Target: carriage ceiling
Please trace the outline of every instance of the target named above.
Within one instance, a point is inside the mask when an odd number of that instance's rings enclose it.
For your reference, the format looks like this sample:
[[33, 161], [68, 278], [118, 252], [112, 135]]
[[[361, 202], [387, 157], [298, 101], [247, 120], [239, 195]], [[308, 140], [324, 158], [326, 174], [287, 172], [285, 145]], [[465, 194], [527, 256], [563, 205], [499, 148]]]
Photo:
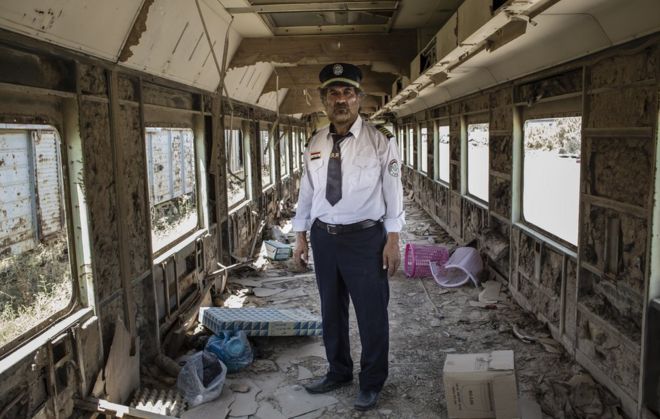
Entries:
[[[15, 32], [208, 91], [217, 91], [225, 67], [225, 93], [234, 99], [293, 114], [320, 111], [317, 89], [318, 71], [325, 64], [337, 61], [359, 64], [365, 74], [365, 110], [373, 112], [385, 105], [385, 110], [405, 114], [565, 61], [660, 29], [660, 2], [656, 0], [465, 0], [472, 3], [495, 4], [497, 13], [424, 74], [411, 80], [411, 61], [446, 22], [456, 18], [455, 12], [463, 0], [379, 0], [369, 1], [233, 0], [0, 0], [0, 28]], [[393, 81], [402, 76], [409, 87], [391, 98]], [[494, 39], [502, 41], [501, 49], [483, 48]], [[462, 18], [467, 24], [475, 16], [467, 15]]]

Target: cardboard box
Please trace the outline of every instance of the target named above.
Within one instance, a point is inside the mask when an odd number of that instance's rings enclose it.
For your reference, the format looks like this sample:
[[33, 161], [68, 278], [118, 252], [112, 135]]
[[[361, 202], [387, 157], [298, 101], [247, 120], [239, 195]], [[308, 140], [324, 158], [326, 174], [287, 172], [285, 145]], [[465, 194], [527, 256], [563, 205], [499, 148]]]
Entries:
[[266, 240], [264, 242], [266, 249], [267, 257], [272, 260], [286, 260], [290, 258], [292, 254], [292, 249], [290, 245], [286, 244], [273, 240]]
[[447, 356], [444, 368], [444, 384], [449, 418], [472, 419], [492, 418], [499, 419], [513, 419], [519, 417], [517, 405], [517, 390], [514, 365], [514, 353], [510, 350], [473, 354], [451, 354]]

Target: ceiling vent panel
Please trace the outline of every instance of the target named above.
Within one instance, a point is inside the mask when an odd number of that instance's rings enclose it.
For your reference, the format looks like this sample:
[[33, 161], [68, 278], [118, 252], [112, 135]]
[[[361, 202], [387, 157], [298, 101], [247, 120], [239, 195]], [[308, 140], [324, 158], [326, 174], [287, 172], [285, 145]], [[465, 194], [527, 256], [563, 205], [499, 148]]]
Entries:
[[[186, 2], [176, 2], [168, 0], [156, 0], [150, 8], [146, 22], [146, 30], [140, 35], [138, 44], [130, 47], [131, 55], [123, 65], [156, 75], [211, 91], [215, 91], [219, 84], [220, 77], [194, 1]], [[241, 41], [241, 37], [233, 27], [227, 30], [230, 18], [219, 3], [209, 0], [199, 0], [200, 5], [219, 65], [222, 65], [225, 35], [228, 34], [229, 40], [226, 62], [230, 62], [232, 56]]]
[[116, 61], [125, 40], [140, 9], [141, 2], [133, 0], [48, 0], [0, 1], [0, 27], [51, 43], [65, 47], [107, 60]]

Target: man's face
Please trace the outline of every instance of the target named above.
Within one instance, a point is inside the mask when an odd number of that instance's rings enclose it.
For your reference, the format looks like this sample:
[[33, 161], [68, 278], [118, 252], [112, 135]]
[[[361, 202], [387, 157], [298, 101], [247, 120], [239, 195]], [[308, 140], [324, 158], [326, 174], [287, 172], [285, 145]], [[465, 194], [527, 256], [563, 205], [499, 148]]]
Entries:
[[355, 88], [347, 86], [329, 86], [323, 100], [329, 120], [335, 124], [341, 124], [354, 121], [357, 117], [360, 106], [361, 98]]

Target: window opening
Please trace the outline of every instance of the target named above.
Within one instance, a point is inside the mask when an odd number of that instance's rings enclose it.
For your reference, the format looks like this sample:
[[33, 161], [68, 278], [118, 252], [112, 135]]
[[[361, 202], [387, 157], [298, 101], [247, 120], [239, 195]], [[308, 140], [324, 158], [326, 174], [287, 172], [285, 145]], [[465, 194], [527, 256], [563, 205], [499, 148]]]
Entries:
[[449, 183], [450, 161], [449, 140], [450, 142], [449, 130], [449, 126], [445, 125], [438, 126], [438, 141], [439, 147], [438, 151], [439, 165], [439, 180]]
[[280, 153], [280, 166], [281, 176], [285, 177], [289, 175], [290, 160], [289, 159], [289, 144], [290, 140], [288, 130], [286, 127], [280, 129], [279, 151]]
[[152, 246], [154, 253], [158, 251], [197, 228], [199, 221], [197, 199], [196, 161], [195, 154], [194, 135], [191, 129], [148, 127], [146, 131], [146, 140], [148, 167], [148, 176], [152, 232]]
[[427, 127], [421, 127], [420, 132], [420, 141], [421, 145], [419, 158], [421, 162], [419, 166], [422, 172], [428, 175], [428, 132]]
[[262, 184], [263, 188], [266, 188], [273, 184], [273, 173], [272, 168], [274, 159], [272, 143], [269, 140], [269, 130], [268, 126], [262, 125], [260, 128], [260, 145], [262, 165], [261, 168]]
[[467, 189], [469, 194], [486, 202], [488, 202], [489, 139], [489, 123], [468, 124], [467, 153]]
[[294, 171], [298, 171], [300, 166], [300, 148], [301, 134], [300, 130], [296, 127], [292, 133], [293, 159], [293, 163]]
[[581, 131], [581, 117], [562, 117], [556, 118], [528, 119], [524, 124], [523, 187], [523, 199], [522, 208], [524, 220], [576, 246], [577, 244], [579, 202]]
[[73, 297], [73, 276], [70, 259], [73, 249], [68, 239], [61, 140], [56, 128], [46, 125], [32, 125], [0, 124], [0, 284], [0, 349], [70, 305]]
[[226, 160], [227, 172], [227, 181], [228, 203], [229, 209], [248, 198], [247, 190], [247, 181], [246, 158], [245, 141], [243, 133], [240, 129], [225, 129]]
[[408, 165], [413, 166], [414, 164], [413, 151], [414, 153], [413, 143], [414, 139], [413, 128], [409, 128], [408, 130], [407, 147], [408, 148], [407, 153], [407, 161]]

